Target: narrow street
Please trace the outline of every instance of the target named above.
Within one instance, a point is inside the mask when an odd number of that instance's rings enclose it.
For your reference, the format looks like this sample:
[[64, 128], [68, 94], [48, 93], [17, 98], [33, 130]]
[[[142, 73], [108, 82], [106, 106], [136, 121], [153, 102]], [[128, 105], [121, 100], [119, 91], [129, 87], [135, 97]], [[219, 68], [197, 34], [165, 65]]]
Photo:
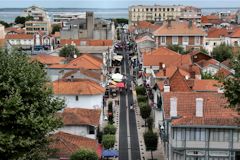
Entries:
[[[122, 54], [124, 58], [121, 68], [121, 74], [125, 75], [126, 77], [126, 81], [127, 89], [122, 91], [121, 95], [120, 96], [120, 118], [119, 139], [119, 160], [139, 160], [141, 159], [140, 154], [139, 144], [137, 130], [136, 118], [134, 110], [130, 110], [130, 105], [133, 104], [133, 99], [132, 90], [129, 88], [134, 88], [130, 85], [132, 85], [132, 79], [130, 73], [130, 65], [128, 61], [129, 57], [129, 52], [124, 50], [123, 50]], [[126, 41], [126, 35], [122, 33], [122, 41]]]

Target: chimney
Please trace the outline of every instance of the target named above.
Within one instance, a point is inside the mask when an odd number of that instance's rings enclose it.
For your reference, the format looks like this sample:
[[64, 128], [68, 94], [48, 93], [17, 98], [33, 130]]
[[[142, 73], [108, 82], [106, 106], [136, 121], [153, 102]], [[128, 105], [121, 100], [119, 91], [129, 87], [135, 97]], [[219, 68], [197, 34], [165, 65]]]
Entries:
[[163, 63], [161, 62], [159, 62], [159, 70], [163, 69], [162, 68]]
[[203, 117], [203, 98], [196, 98], [196, 117]]
[[192, 20], [189, 20], [188, 28], [192, 28], [193, 27], [193, 23]]
[[163, 76], [166, 76], [166, 68], [164, 66], [163, 71]]
[[164, 85], [164, 92], [170, 92], [170, 86], [168, 85]]
[[170, 99], [170, 117], [177, 117], [177, 98], [175, 97], [171, 98]]

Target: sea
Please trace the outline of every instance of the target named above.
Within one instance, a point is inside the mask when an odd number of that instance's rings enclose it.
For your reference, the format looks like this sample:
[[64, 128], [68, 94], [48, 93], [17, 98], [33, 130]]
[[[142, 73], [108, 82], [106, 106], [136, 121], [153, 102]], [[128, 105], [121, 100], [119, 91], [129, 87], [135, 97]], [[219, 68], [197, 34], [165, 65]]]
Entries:
[[[70, 12], [80, 12], [93, 11], [95, 15], [95, 17], [100, 18], [106, 19], [117, 18], [128, 18], [128, 8], [45, 8], [51, 18], [53, 14], [54, 14]], [[0, 8], [0, 20], [10, 23], [14, 21], [16, 17], [21, 15], [24, 9], [25, 8]], [[202, 10], [203, 15], [206, 15], [211, 13], [222, 12], [235, 12], [240, 8], [201, 8]]]

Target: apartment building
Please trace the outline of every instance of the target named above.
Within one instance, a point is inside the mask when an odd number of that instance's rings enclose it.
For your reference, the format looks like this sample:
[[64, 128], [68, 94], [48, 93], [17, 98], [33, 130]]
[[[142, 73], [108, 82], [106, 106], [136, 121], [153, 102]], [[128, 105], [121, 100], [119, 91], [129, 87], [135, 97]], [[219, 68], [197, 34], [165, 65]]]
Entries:
[[165, 152], [169, 160], [240, 160], [240, 131], [239, 125], [236, 121], [239, 117], [238, 113], [226, 107], [227, 101], [222, 93], [204, 92], [166, 92], [162, 94], [162, 110], [164, 119], [160, 127], [160, 136], [164, 144]]
[[52, 15], [52, 19], [53, 23], [58, 23], [63, 25], [64, 27], [65, 23], [72, 21], [70, 20], [79, 19], [85, 19], [86, 17], [86, 12], [76, 12], [78, 13], [73, 12], [69, 12], [67, 13], [56, 13]]
[[45, 21], [49, 20], [49, 17], [47, 12], [43, 9], [39, 7], [35, 6], [30, 6], [32, 7], [27, 8], [23, 11], [22, 16], [26, 17], [28, 16], [32, 16], [35, 22], [36, 21]]
[[129, 23], [130, 25], [134, 25], [139, 21], [163, 21], [169, 19], [170, 17], [175, 20], [175, 19], [186, 20], [191, 20], [199, 23], [201, 22], [201, 18], [202, 12], [201, 14], [201, 9], [191, 6], [186, 6], [174, 5], [170, 6], [156, 5], [151, 6], [139, 5], [135, 5], [137, 6], [133, 6], [129, 7]]
[[47, 35], [51, 33], [51, 25], [50, 21], [27, 21], [26, 23], [25, 21], [26, 33], [27, 34], [31, 34], [38, 33], [39, 31]]
[[157, 47], [160, 46], [177, 45], [181, 45], [185, 50], [198, 49], [199, 49], [203, 48], [204, 44], [203, 42], [204, 38], [207, 34], [203, 31], [203, 29], [197, 27], [192, 21], [186, 22], [181, 22], [168, 20], [167, 22], [163, 23], [163, 25], [155, 31], [154, 30], [153, 34], [155, 38], [156, 45]]

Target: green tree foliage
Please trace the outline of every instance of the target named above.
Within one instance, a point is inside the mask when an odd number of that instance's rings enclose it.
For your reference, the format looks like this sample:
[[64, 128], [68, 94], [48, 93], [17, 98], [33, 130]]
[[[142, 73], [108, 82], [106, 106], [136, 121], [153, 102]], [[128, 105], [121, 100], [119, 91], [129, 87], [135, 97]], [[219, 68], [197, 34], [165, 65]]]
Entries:
[[146, 90], [144, 86], [138, 86], [135, 88], [138, 95], [146, 95]]
[[74, 58], [74, 54], [75, 55], [79, 56], [80, 54], [78, 49], [73, 45], [65, 45], [60, 51], [59, 55], [63, 57], [64, 57]]
[[110, 134], [114, 135], [116, 132], [116, 127], [114, 125], [110, 124], [108, 124], [108, 125], [104, 127], [104, 134]]
[[105, 134], [107, 135], [103, 135], [102, 142], [102, 144], [105, 149], [109, 149], [114, 147], [115, 141], [115, 135]]
[[232, 47], [228, 45], [227, 45], [224, 43], [220, 44], [220, 45], [215, 47], [212, 52], [213, 57], [217, 60], [221, 62], [222, 62], [227, 59], [231, 58], [233, 54], [232, 49]]
[[96, 152], [90, 150], [84, 149], [82, 149], [78, 151], [71, 155], [70, 160], [98, 160], [98, 154], [97, 156]]
[[56, 24], [52, 26], [52, 34], [55, 34], [55, 32], [59, 32], [61, 30], [61, 26], [57, 24]]
[[117, 19], [113, 19], [113, 20], [117, 27], [118, 25], [119, 24], [128, 24], [128, 19], [122, 18], [115, 18]]
[[1, 23], [4, 27], [5, 25], [5, 29], [6, 28], [10, 27], [10, 23], [9, 25], [8, 23], [4, 21], [0, 21], [0, 25]]
[[18, 15], [15, 19], [15, 23], [18, 24], [25, 24], [26, 21], [30, 21], [34, 19], [32, 16], [23, 17], [19, 16]]
[[232, 66], [235, 71], [235, 72], [234, 76], [226, 79], [224, 79], [223, 84], [224, 89], [224, 93], [228, 100], [230, 104], [229, 107], [230, 107], [237, 110], [239, 113], [240, 111], [240, 55], [239, 55], [235, 58], [233, 58], [232, 62]]
[[168, 45], [167, 48], [176, 52], [180, 53], [181, 54], [185, 54], [185, 52], [183, 47], [179, 45]]
[[151, 107], [147, 105], [149, 104], [142, 102], [140, 103], [139, 104], [141, 117], [146, 120], [150, 115], [151, 113]]
[[47, 83], [46, 73], [36, 62], [29, 63], [29, 58], [25, 55], [16, 51], [11, 53], [6, 50], [0, 50], [0, 102], [0, 151], [1, 159], [45, 159], [39, 157], [47, 149], [48, 133], [60, 127], [62, 123], [59, 118], [57, 118], [55, 114], [64, 107], [64, 101], [54, 98], [52, 94], [52, 90]]
[[152, 131], [153, 127], [153, 118], [152, 117], [148, 117], [146, 121], [147, 121], [147, 124], [149, 131]]
[[158, 137], [157, 133], [155, 133], [151, 131], [148, 131], [144, 133], [144, 140], [146, 148], [147, 151], [151, 151], [151, 156], [153, 160], [153, 156], [152, 151], [153, 151], [157, 150], [158, 142]]
[[204, 79], [214, 79], [214, 76], [209, 72], [201, 72], [201, 78]]
[[148, 100], [147, 96], [143, 95], [139, 95], [138, 94], [137, 99], [140, 104], [140, 102], [144, 102], [147, 103], [148, 101]]

